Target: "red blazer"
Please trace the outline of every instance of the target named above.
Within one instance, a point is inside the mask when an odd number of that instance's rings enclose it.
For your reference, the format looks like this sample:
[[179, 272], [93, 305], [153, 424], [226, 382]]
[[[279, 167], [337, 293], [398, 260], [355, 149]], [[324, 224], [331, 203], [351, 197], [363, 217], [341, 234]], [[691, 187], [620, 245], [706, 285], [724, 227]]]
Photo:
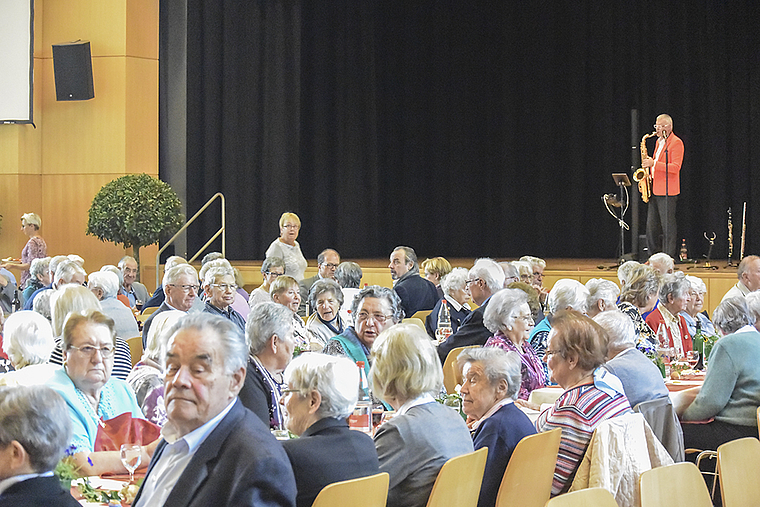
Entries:
[[[666, 141], [666, 145], [663, 149], [656, 163], [652, 168], [653, 172], [653, 194], [660, 196], [666, 195], [666, 186], [665, 182], [666, 166], [665, 162], [666, 158], [664, 149], [668, 149], [668, 164], [667, 168], [668, 180], [668, 195], [672, 196], [680, 194], [680, 172], [684, 154], [684, 146], [682, 140], [671, 132]], [[655, 143], [655, 150], [652, 156], [656, 155], [657, 145]]]
[[[686, 322], [683, 316], [678, 315], [679, 323], [680, 335], [684, 353], [692, 350], [693, 348], [691, 336], [690, 336]], [[646, 323], [653, 329], [656, 335], [660, 326], [665, 321], [658, 306], [646, 317]], [[670, 328], [665, 328], [670, 340], [670, 347], [675, 347], [673, 340], [679, 337], [673, 337], [670, 331]]]

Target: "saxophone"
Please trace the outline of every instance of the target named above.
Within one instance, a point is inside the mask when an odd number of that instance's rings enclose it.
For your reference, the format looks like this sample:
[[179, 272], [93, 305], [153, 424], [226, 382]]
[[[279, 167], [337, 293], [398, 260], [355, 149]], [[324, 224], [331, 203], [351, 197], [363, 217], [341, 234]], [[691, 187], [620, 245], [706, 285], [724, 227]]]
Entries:
[[[633, 179], [637, 181], [643, 202], [648, 203], [649, 200], [652, 194], [652, 176], [649, 169], [641, 167], [634, 172]], [[647, 139], [656, 135], [656, 131], [649, 134], [645, 134], [642, 138], [640, 145], [640, 148], [642, 161], [649, 156], [647, 151], [646, 140]]]

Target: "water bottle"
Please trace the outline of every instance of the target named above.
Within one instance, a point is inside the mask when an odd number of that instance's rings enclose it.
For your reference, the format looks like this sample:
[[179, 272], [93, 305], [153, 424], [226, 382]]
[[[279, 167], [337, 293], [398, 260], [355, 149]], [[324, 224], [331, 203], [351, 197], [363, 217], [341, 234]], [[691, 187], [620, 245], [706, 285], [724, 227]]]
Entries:
[[359, 361], [356, 363], [359, 371], [359, 377], [358, 400], [353, 412], [349, 417], [349, 428], [361, 431], [371, 435], [372, 433], [372, 401], [370, 393], [369, 385], [364, 367], [365, 365], [364, 361]]
[[437, 328], [435, 333], [437, 342], [441, 343], [447, 339], [452, 333], [450, 312], [445, 297], [441, 303], [441, 307], [438, 316]]

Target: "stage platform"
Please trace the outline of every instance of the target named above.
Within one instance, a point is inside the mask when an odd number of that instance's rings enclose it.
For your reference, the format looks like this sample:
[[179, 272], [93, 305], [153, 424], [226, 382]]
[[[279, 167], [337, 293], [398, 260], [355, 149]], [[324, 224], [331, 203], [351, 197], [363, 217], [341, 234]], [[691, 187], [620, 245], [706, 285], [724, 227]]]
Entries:
[[[592, 278], [604, 278], [618, 283], [616, 261], [612, 259], [546, 259], [547, 267], [544, 273], [544, 285], [550, 289], [556, 281], [562, 278], [572, 278], [584, 283]], [[711, 315], [713, 310], [720, 302], [723, 296], [737, 281], [735, 266], [727, 268], [727, 261], [711, 262], [713, 268], [709, 269], [704, 268], [704, 264], [676, 264], [676, 269], [701, 278], [707, 286], [705, 307]], [[356, 262], [362, 267], [363, 273], [362, 284], [387, 286], [392, 287], [392, 281], [388, 267], [388, 259], [341, 259]], [[245, 281], [245, 289], [249, 292], [262, 283], [261, 260], [232, 261], [233, 265], [239, 269]], [[155, 289], [155, 280], [156, 274], [154, 266], [142, 266], [142, 281], [151, 291]], [[475, 259], [465, 258], [463, 259], [449, 259], [452, 266], [470, 268]], [[313, 276], [317, 271], [317, 259], [308, 259], [309, 265], [306, 271], [305, 277]], [[514, 259], [496, 259], [500, 260], [516, 260]], [[199, 268], [199, 263], [194, 264]]]

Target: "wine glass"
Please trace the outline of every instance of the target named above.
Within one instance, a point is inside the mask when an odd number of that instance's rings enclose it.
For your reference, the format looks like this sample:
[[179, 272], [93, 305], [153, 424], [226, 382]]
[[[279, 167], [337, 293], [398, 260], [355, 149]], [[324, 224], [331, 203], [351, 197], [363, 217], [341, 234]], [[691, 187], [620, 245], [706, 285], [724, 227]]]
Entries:
[[130, 474], [130, 483], [134, 482], [134, 472], [139, 466], [141, 462], [142, 449], [140, 445], [136, 444], [122, 444], [120, 447], [120, 458], [122, 463], [129, 472]]
[[699, 352], [697, 351], [691, 350], [693, 351], [688, 351], [686, 354], [686, 359], [691, 369], [694, 370], [699, 360]]

